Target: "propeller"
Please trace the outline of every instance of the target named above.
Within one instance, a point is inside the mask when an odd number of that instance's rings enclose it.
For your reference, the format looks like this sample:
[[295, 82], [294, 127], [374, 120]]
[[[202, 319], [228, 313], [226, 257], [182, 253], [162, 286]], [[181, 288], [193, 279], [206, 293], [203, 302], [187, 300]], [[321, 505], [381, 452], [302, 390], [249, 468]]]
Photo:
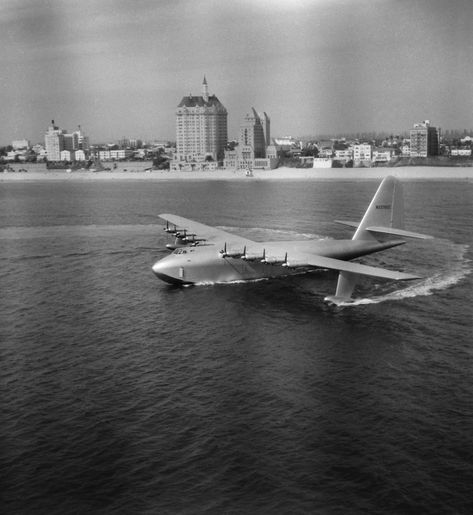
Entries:
[[275, 257], [265, 257], [262, 261], [262, 263], [274, 265], [278, 265], [287, 266], [287, 253], [286, 251], [284, 259], [282, 259]]
[[175, 223], [174, 225], [174, 229], [171, 229], [169, 222], [170, 221], [166, 221], [166, 226], [164, 227], [164, 231], [168, 233], [173, 233], [173, 234], [178, 231], [177, 230]]
[[241, 256], [240, 255], [241, 259], [248, 261], [257, 261], [255, 260], [263, 261], [265, 258], [265, 249], [263, 250], [263, 254], [253, 254], [246, 252], [246, 248], [245, 246], [245, 251]]
[[187, 234], [187, 229], [179, 229], [176, 233], [175, 231], [175, 236], [180, 239], [185, 239]]
[[235, 251], [227, 250], [227, 246], [226, 242], [225, 242], [223, 250], [220, 251], [221, 256], [225, 258], [225, 257], [236, 258], [244, 258], [244, 257], [246, 253], [246, 245], [244, 246], [243, 251], [244, 252], [239, 251]]

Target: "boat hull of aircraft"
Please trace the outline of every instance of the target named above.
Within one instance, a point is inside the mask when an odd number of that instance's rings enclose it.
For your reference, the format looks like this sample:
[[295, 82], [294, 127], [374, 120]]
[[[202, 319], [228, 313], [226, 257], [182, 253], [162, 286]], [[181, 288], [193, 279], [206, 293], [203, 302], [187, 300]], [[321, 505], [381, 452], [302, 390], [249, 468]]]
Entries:
[[261, 279], [282, 277], [303, 274], [315, 268], [301, 259], [286, 262], [282, 258], [273, 257], [274, 262], [264, 262], [263, 253], [275, 256], [282, 243], [286, 243], [285, 248], [291, 249], [295, 255], [314, 253], [318, 255], [338, 259], [349, 260], [399, 245], [405, 241], [394, 241], [383, 243], [376, 243], [359, 242], [351, 240], [328, 240], [324, 239], [295, 242], [268, 242], [258, 243], [254, 253], [248, 253], [249, 258], [245, 259], [243, 255], [237, 257], [223, 256], [213, 245], [178, 248], [171, 254], [155, 263], [153, 271], [157, 277], [168, 283], [185, 285], [194, 284], [207, 284], [257, 280]]

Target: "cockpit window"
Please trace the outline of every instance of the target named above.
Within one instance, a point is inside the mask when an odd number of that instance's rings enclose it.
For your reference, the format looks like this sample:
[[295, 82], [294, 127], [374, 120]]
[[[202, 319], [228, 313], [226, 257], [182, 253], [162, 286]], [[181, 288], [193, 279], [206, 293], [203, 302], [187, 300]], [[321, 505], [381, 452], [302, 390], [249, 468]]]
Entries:
[[174, 252], [174, 254], [186, 254], [187, 252], [187, 250], [181, 249], [176, 249]]

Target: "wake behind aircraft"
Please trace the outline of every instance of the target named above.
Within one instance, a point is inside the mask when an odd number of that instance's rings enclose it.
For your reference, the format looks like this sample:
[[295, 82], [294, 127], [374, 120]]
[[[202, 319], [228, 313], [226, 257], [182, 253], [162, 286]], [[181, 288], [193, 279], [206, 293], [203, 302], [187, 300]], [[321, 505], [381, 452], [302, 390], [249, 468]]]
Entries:
[[158, 216], [166, 221], [165, 231], [174, 237], [175, 242], [166, 246], [173, 251], [170, 255], [156, 262], [152, 268], [157, 277], [167, 282], [177, 284], [202, 284], [235, 282], [288, 276], [305, 273], [318, 269], [328, 269], [340, 271], [335, 295], [326, 297], [327, 302], [338, 305], [350, 302], [359, 275], [398, 281], [420, 279], [415, 275], [370, 266], [350, 261], [356, 258], [378, 252], [406, 243], [403, 238], [430, 239], [430, 236], [404, 230], [404, 211], [402, 185], [395, 177], [389, 176], [382, 181], [360, 223], [336, 220], [336, 222], [356, 228], [352, 239], [335, 240], [331, 239], [258, 242], [172, 214], [162, 214]]

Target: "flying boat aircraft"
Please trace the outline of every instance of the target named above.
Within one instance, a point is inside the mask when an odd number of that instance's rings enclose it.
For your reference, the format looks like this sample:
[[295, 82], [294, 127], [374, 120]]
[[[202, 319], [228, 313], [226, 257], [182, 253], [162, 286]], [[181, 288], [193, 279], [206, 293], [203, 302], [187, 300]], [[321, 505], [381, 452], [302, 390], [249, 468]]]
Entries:
[[326, 297], [327, 302], [338, 305], [350, 302], [359, 275], [398, 281], [421, 279], [416, 275], [365, 265], [351, 260], [407, 243], [404, 238], [430, 239], [431, 236], [404, 230], [404, 211], [402, 185], [396, 177], [388, 176], [381, 183], [361, 221], [362, 222], [335, 221], [356, 229], [352, 239], [334, 240], [330, 239], [258, 242], [172, 214], [162, 214], [158, 216], [166, 221], [165, 231], [174, 237], [174, 243], [166, 245], [173, 252], [155, 263], [152, 268], [157, 277], [167, 282], [177, 284], [198, 284], [223, 283], [289, 276], [309, 272], [315, 269], [327, 269], [339, 271], [339, 276], [335, 295]]

